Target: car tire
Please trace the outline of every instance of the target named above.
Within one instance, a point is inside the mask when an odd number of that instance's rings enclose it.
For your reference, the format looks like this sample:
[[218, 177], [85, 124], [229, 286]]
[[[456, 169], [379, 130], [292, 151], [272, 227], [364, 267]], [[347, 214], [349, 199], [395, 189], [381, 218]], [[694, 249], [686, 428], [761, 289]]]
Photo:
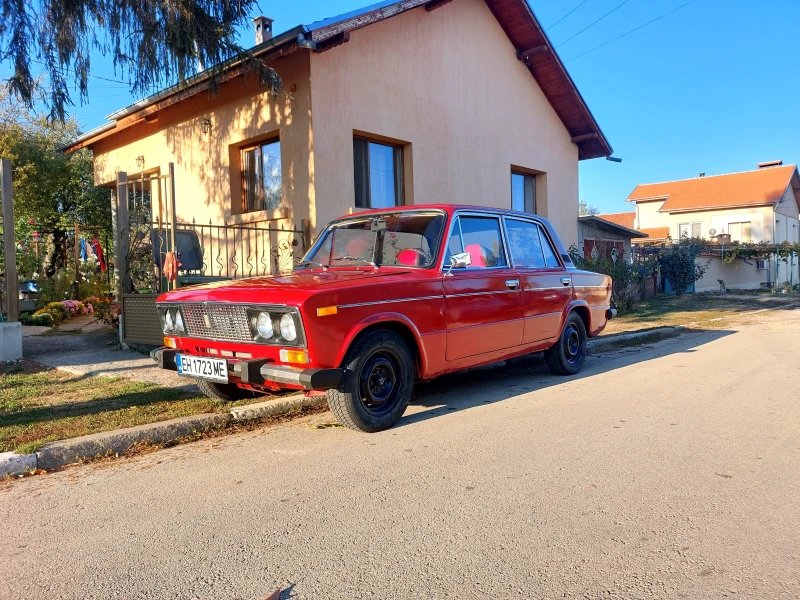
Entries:
[[196, 380], [199, 388], [203, 394], [209, 398], [225, 402], [229, 402], [253, 398], [258, 395], [254, 392], [241, 388], [234, 384], [223, 384], [201, 380]]
[[398, 422], [409, 404], [414, 382], [414, 359], [408, 346], [401, 336], [391, 331], [380, 330], [372, 332], [357, 340], [348, 351], [343, 362], [344, 372], [342, 383], [338, 389], [327, 390], [327, 399], [330, 408], [341, 424], [351, 429], [370, 433], [388, 429]]
[[556, 375], [573, 375], [578, 373], [581, 369], [585, 360], [587, 351], [587, 336], [586, 329], [583, 319], [576, 313], [572, 312], [568, 316], [557, 342], [550, 348], [544, 352], [544, 358], [551, 372]]

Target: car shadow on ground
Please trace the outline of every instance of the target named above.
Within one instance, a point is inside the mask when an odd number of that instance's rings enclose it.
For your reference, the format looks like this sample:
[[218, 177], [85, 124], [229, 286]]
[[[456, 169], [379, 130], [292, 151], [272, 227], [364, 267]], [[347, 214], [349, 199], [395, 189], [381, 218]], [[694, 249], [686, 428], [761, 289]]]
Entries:
[[594, 352], [590, 349], [586, 362], [581, 372], [574, 376], [564, 377], [551, 374], [540, 352], [468, 370], [445, 375], [431, 381], [416, 383], [411, 401], [411, 406], [427, 408], [404, 416], [395, 427], [409, 425], [454, 412], [503, 401], [523, 394], [540, 390], [577, 380], [594, 377], [600, 374], [664, 356], [695, 352], [696, 348], [736, 333], [729, 330], [697, 330], [686, 332], [674, 338], [611, 350], [600, 348]]

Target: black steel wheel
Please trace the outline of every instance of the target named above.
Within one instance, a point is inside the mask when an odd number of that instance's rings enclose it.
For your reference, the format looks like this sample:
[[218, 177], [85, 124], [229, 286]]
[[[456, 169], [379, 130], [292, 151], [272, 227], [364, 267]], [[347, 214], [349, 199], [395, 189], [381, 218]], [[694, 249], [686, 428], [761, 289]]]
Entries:
[[405, 341], [395, 332], [384, 330], [378, 330], [369, 333], [356, 341], [348, 351], [343, 364], [345, 372], [342, 384], [339, 389], [329, 390], [327, 394], [328, 404], [340, 422], [347, 427], [364, 432], [377, 432], [393, 426], [402, 416], [410, 400], [414, 376], [414, 363], [412, 354]]
[[544, 358], [551, 372], [558, 375], [573, 375], [580, 371], [586, 358], [587, 338], [586, 328], [583, 319], [573, 311], [567, 318], [558, 341], [549, 349], [545, 351]]

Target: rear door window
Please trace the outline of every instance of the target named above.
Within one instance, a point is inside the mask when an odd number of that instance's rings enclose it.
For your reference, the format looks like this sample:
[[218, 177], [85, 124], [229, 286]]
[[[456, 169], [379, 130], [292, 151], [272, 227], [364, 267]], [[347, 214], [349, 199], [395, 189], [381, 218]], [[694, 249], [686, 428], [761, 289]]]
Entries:
[[506, 229], [508, 234], [509, 246], [514, 265], [518, 268], [546, 268], [546, 263], [538, 226], [536, 223], [514, 219], [506, 219]]

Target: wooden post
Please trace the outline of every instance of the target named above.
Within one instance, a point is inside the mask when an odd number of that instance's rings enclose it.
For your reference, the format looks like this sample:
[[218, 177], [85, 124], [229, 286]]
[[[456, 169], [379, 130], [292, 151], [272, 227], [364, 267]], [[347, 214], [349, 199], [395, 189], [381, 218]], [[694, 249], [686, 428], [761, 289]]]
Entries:
[[80, 233], [80, 226], [76, 222], [74, 225], [74, 250], [75, 272], [75, 278], [73, 284], [73, 300], [80, 300], [79, 295], [79, 287], [81, 275], [80, 272], [80, 243], [79, 239]]
[[128, 201], [128, 181], [126, 172], [120, 172], [117, 177], [116, 196], [117, 220], [115, 230], [115, 277], [117, 282], [116, 287], [118, 295], [117, 301], [122, 302], [122, 295], [131, 291], [130, 278], [128, 273], [127, 258], [130, 242], [130, 235]]
[[303, 231], [304, 241], [304, 256], [311, 248], [312, 243], [311, 234], [311, 230], [310, 219], [302, 219], [301, 222]]
[[[171, 229], [171, 251], [177, 253], [176, 242], [176, 231], [177, 217], [176, 210], [175, 177], [174, 163], [170, 162], [168, 165], [169, 181], [172, 224]], [[181, 287], [176, 273], [176, 278], [172, 285], [173, 290]]]
[[4, 228], [4, 240], [7, 300], [7, 320], [12, 323], [19, 319], [19, 285], [16, 264], [16, 249], [14, 231], [14, 221], [12, 191], [12, 166], [10, 160], [3, 158], [0, 164], [0, 185], [2, 197], [2, 212]]

